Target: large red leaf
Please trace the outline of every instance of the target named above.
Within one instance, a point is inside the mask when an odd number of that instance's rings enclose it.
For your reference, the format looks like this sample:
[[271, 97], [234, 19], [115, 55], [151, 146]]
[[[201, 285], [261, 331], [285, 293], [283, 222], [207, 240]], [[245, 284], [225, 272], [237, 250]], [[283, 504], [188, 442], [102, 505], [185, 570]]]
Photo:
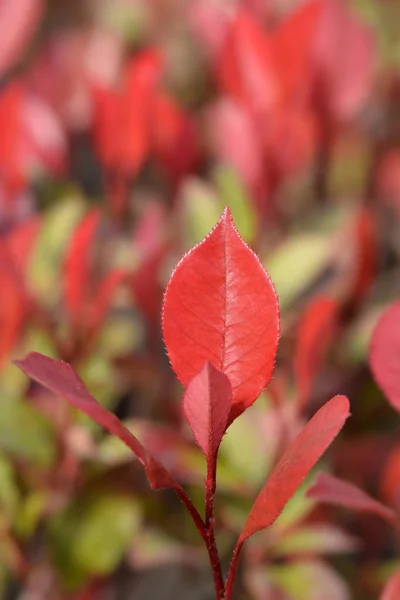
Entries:
[[340, 431], [349, 415], [349, 400], [344, 396], [335, 396], [319, 410], [302, 430], [286, 451], [272, 472], [266, 484], [256, 499], [239, 539], [238, 546], [242, 545], [245, 540], [259, 530], [269, 527], [277, 518], [288, 501], [303, 481], [306, 476]]
[[66, 308], [71, 320], [74, 324], [78, 323], [82, 317], [82, 311], [88, 299], [87, 294], [91, 268], [91, 251], [98, 226], [100, 218], [100, 212], [96, 209], [91, 209], [82, 220], [74, 232], [73, 236], [68, 248], [65, 263], [65, 298]]
[[318, 476], [315, 484], [308, 490], [307, 496], [325, 502], [342, 506], [346, 508], [358, 510], [375, 514], [392, 523], [396, 518], [395, 512], [390, 509], [371, 497], [357, 486], [328, 474], [323, 473]]
[[307, 400], [314, 380], [318, 374], [326, 353], [331, 343], [336, 329], [338, 316], [340, 307], [334, 299], [328, 297], [320, 296], [313, 299], [309, 304], [300, 321], [296, 342], [294, 364], [294, 370], [299, 398], [299, 402], [302, 407]]
[[380, 597], [380, 600], [398, 600], [400, 597], [400, 571], [397, 571], [391, 576], [386, 585]]
[[0, 3], [0, 78], [8, 71], [20, 57], [36, 28], [42, 14], [44, 6], [44, 0], [2, 0]]
[[384, 313], [379, 320], [377, 325], [373, 333], [370, 349], [370, 366], [375, 379], [389, 401], [396, 410], [400, 412], [400, 301], [395, 301]]
[[233, 391], [232, 420], [254, 402], [271, 379], [277, 347], [279, 330], [279, 314], [277, 297], [271, 281], [257, 257], [242, 240], [235, 227], [229, 209], [225, 209], [221, 219], [209, 235], [180, 261], [172, 275], [165, 293], [163, 309], [163, 330], [165, 343], [172, 366], [181, 382], [186, 386], [208, 360], [219, 370], [229, 377]]
[[133, 434], [121, 423], [119, 419], [100, 404], [90, 395], [83, 382], [71, 367], [66, 363], [48, 357], [36, 352], [32, 352], [23, 359], [15, 361], [16, 365], [30, 377], [54, 393], [63, 397], [73, 406], [84, 413], [99, 425], [106, 429], [127, 445], [145, 468], [148, 479], [153, 489], [173, 488], [184, 503], [191, 514], [200, 532], [204, 530], [202, 520], [185, 492], [180, 485], [161, 463], [152, 457]]
[[189, 383], [183, 398], [183, 408], [185, 416], [193, 432], [195, 439], [208, 461], [212, 461], [216, 459], [219, 446], [226, 429], [232, 402], [232, 388], [228, 377], [213, 367], [208, 360], [202, 369]]

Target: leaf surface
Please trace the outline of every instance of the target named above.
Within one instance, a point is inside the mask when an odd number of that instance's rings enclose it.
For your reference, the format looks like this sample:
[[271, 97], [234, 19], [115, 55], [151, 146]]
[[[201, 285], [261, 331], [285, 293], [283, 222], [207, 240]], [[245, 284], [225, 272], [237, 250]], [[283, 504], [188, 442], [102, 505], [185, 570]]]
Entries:
[[375, 379], [389, 401], [396, 410], [400, 412], [400, 301], [395, 301], [383, 314], [380, 318], [373, 332], [370, 349], [370, 366]]
[[229, 209], [225, 209], [221, 219], [209, 235], [180, 261], [172, 275], [165, 293], [163, 308], [163, 328], [164, 340], [173, 369], [185, 387], [208, 360], [220, 371], [229, 377], [233, 391], [233, 403], [230, 420], [235, 418], [254, 402], [271, 379], [277, 347], [279, 328], [279, 314], [277, 297], [269, 277], [256, 256], [241, 239], [234, 225]]
[[212, 460], [216, 458], [219, 446], [226, 429], [232, 402], [232, 388], [228, 377], [213, 367], [213, 365], [207, 360], [202, 370], [189, 383], [183, 398], [183, 408], [185, 416], [191, 428], [197, 443], [208, 460]]
[[382, 504], [354, 485], [326, 473], [321, 473], [318, 477], [315, 484], [306, 492], [308, 497], [316, 499], [320, 501], [339, 505], [346, 508], [359, 510], [375, 514], [380, 517], [391, 522], [396, 518], [395, 512]]
[[308, 399], [311, 389], [313, 383], [318, 374], [326, 353], [332, 341], [336, 329], [339, 311], [339, 305], [334, 299], [323, 296], [318, 296], [311, 301], [305, 311], [300, 321], [298, 330], [295, 350], [294, 371], [297, 384], [300, 405], [303, 406]]
[[99, 425], [117, 437], [128, 446], [145, 468], [151, 485], [155, 489], [166, 488], [170, 487], [176, 489], [180, 487], [167, 470], [149, 454], [136, 437], [120, 422], [118, 418], [95, 400], [88, 391], [82, 381], [69, 364], [48, 357], [36, 352], [33, 352], [27, 355], [25, 359], [14, 361], [17, 366], [27, 375], [54, 393], [64, 398], [73, 406], [84, 413]]
[[269, 527], [277, 518], [290, 498], [340, 431], [349, 415], [349, 400], [344, 396], [335, 396], [318, 411], [302, 430], [286, 451], [272, 472], [267, 482], [256, 499], [239, 539], [238, 546], [242, 545], [245, 540], [259, 530]]
[[400, 597], [400, 571], [393, 574], [388, 581], [385, 587], [381, 596], [380, 595], [380, 600], [398, 600]]

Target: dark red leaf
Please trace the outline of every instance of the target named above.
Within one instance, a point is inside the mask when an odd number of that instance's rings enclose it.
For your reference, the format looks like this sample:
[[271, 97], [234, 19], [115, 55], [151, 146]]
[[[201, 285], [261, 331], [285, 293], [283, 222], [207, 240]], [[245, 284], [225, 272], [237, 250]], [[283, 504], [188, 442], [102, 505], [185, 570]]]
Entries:
[[340, 505], [346, 508], [358, 510], [372, 513], [392, 523], [396, 518], [395, 512], [382, 504], [354, 485], [328, 474], [322, 473], [318, 476], [315, 484], [307, 491], [307, 496], [323, 502]]
[[40, 20], [44, 7], [44, 0], [3, 0], [0, 4], [0, 79], [14, 64], [20, 58], [20, 54], [24, 51]]
[[239, 539], [238, 546], [242, 545], [245, 540], [259, 530], [269, 527], [277, 518], [288, 501], [303, 481], [306, 476], [340, 431], [349, 415], [349, 400], [344, 396], [335, 396], [318, 411], [302, 430], [286, 451], [272, 472], [266, 484], [256, 499]]
[[355, 243], [355, 268], [354, 277], [349, 292], [350, 301], [356, 302], [362, 300], [374, 281], [378, 266], [378, 258], [379, 252], [376, 227], [376, 215], [373, 214], [370, 209], [364, 207], [357, 216], [353, 228], [352, 237]]
[[69, 364], [48, 357], [36, 352], [32, 352], [23, 359], [14, 362], [24, 373], [57, 395], [62, 396], [73, 406], [83, 412], [99, 425], [106, 429], [126, 444], [146, 469], [151, 486], [155, 489], [180, 487], [170, 474], [160, 463], [150, 456], [146, 450], [133, 434], [120, 422], [118, 418], [95, 400], [90, 394], [82, 381]]
[[398, 445], [392, 448], [386, 460], [380, 480], [380, 493], [382, 498], [390, 505], [400, 509], [400, 446]]
[[379, 320], [373, 334], [370, 349], [370, 366], [375, 379], [389, 401], [396, 410], [400, 412], [400, 301], [395, 301], [383, 314]]
[[304, 406], [305, 402], [308, 400], [312, 385], [319, 372], [327, 351], [332, 341], [336, 330], [338, 317], [340, 308], [338, 304], [334, 299], [327, 297], [320, 296], [313, 299], [309, 304], [301, 318], [297, 335], [294, 363], [294, 371], [296, 380], [300, 406]]
[[257, 257], [243, 241], [235, 228], [229, 209], [225, 209], [221, 219], [209, 235], [180, 261], [172, 275], [165, 293], [163, 311], [163, 330], [165, 343], [172, 367], [185, 387], [202, 368], [206, 360], [229, 377], [233, 391], [233, 403], [230, 420], [235, 418], [254, 402], [268, 383], [272, 375], [277, 347], [279, 330], [279, 314], [277, 297], [271, 281]]
[[232, 403], [232, 388], [228, 377], [213, 367], [211, 362], [207, 361], [202, 369], [189, 383], [183, 398], [183, 408], [186, 419], [191, 428], [197, 443], [208, 461], [216, 460], [218, 449], [227, 426]]
[[78, 324], [82, 316], [82, 312], [88, 299], [88, 285], [90, 281], [91, 265], [91, 252], [100, 218], [100, 214], [99, 210], [94, 208], [87, 213], [75, 230], [67, 251], [65, 262], [65, 302], [69, 317], [72, 323]]
[[400, 571], [397, 571], [390, 577], [380, 597], [380, 600], [398, 600], [400, 597]]

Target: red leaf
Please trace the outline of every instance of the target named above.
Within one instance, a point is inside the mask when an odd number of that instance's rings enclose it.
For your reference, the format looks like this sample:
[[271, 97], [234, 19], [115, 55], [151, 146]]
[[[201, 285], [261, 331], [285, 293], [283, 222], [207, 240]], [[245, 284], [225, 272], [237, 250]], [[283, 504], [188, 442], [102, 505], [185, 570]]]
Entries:
[[395, 301], [383, 314], [379, 320], [373, 332], [370, 350], [370, 366], [375, 379], [389, 401], [396, 410], [400, 412], [400, 307], [400, 301]]
[[274, 45], [274, 51], [279, 67], [279, 73], [281, 77], [286, 99], [291, 103], [295, 99], [302, 99], [300, 92], [304, 92], [308, 77], [304, 75], [309, 72], [313, 39], [322, 12], [323, 4], [320, 0], [313, 0], [301, 5], [298, 10], [294, 10], [289, 16], [283, 20], [274, 33], [272, 40]]
[[268, 116], [280, 99], [281, 91], [278, 77], [273, 45], [269, 36], [265, 33], [256, 20], [251, 17], [245, 10], [240, 10], [232, 24], [221, 53], [219, 64], [219, 80], [223, 90], [236, 100], [245, 104], [259, 115]]
[[12, 272], [8, 271], [6, 267], [2, 266], [0, 270], [0, 285], [1, 289], [0, 304], [0, 364], [3, 362], [13, 348], [19, 336], [23, 322], [26, 310], [25, 299], [19, 283], [15, 276]]
[[377, 259], [379, 253], [376, 229], [376, 216], [368, 209], [364, 207], [357, 216], [354, 225], [353, 231], [351, 235], [355, 242], [356, 261], [354, 277], [349, 294], [350, 298], [353, 302], [362, 300], [365, 295], [369, 290], [375, 278], [378, 267], [378, 263]]
[[66, 363], [48, 357], [36, 352], [32, 352], [23, 359], [14, 362], [24, 373], [57, 395], [62, 396], [73, 406], [84, 413], [99, 425], [117, 437], [126, 444], [146, 469], [151, 486], [155, 489], [180, 487], [170, 474], [160, 463], [150, 456], [146, 450], [132, 433], [121, 423], [117, 417], [101, 405], [90, 395], [83, 382], [71, 367]]
[[189, 383], [183, 398], [183, 408], [186, 419], [191, 428], [197, 443], [208, 461], [216, 460], [218, 449], [227, 426], [232, 402], [232, 388], [228, 377], [213, 367], [208, 360], [202, 369]]
[[6, 71], [12, 67], [26, 47], [38, 24], [44, 8], [44, 0], [3, 0], [0, 4], [0, 78], [4, 75]]
[[271, 379], [277, 347], [279, 330], [279, 312], [276, 294], [268, 275], [255, 255], [243, 241], [236, 230], [229, 209], [225, 209], [221, 218], [210, 234], [181, 260], [172, 275], [165, 293], [163, 311], [163, 330], [165, 343], [172, 367], [185, 387], [208, 359], [214, 367], [229, 377], [233, 391], [233, 403], [230, 420], [235, 418], [254, 402]]
[[382, 473], [380, 483], [380, 493], [385, 502], [399, 509], [400, 507], [400, 446], [398, 445], [392, 448], [386, 460]]
[[91, 267], [91, 252], [100, 218], [100, 212], [96, 209], [91, 209], [82, 220], [76, 229], [68, 248], [65, 263], [65, 301], [70, 320], [76, 325], [82, 317], [82, 311], [87, 301], [88, 285], [90, 279]]
[[275, 521], [288, 501], [303, 481], [306, 476], [340, 431], [349, 415], [349, 400], [344, 396], [335, 396], [319, 410], [302, 430], [280, 460], [272, 472], [266, 484], [256, 499], [239, 539], [238, 546], [242, 545], [246, 539], [257, 531], [268, 527]]
[[21, 115], [25, 92], [26, 92], [24, 84], [20, 81], [14, 81], [3, 90], [0, 95], [0, 129], [1, 133], [0, 140], [0, 176], [12, 189], [21, 187], [24, 182], [23, 171], [21, 163], [21, 151], [22, 121]]
[[142, 165], [150, 149], [154, 99], [154, 92], [161, 73], [162, 63], [161, 57], [156, 51], [146, 50], [132, 61], [127, 71], [122, 107], [121, 118], [119, 125], [122, 129], [123, 135], [123, 144], [119, 158], [122, 169], [131, 174], [135, 174]]
[[187, 114], [170, 98], [165, 94], [158, 93], [154, 101], [154, 120], [152, 134], [152, 149], [158, 161], [173, 178], [178, 180], [186, 173], [193, 169], [198, 159], [198, 152], [195, 128], [193, 123]]
[[319, 372], [324, 360], [325, 355], [333, 339], [334, 334], [336, 330], [338, 317], [340, 308], [337, 302], [331, 298], [320, 296], [313, 299], [309, 304], [300, 321], [296, 343], [294, 365], [294, 370], [299, 398], [299, 402], [302, 407], [307, 400], [311, 390], [312, 385]]
[[323, 473], [318, 476], [315, 484], [307, 491], [307, 496], [323, 502], [340, 505], [346, 508], [358, 510], [372, 513], [392, 523], [396, 518], [395, 512], [382, 504], [354, 485], [328, 474]]
[[397, 571], [391, 576], [386, 585], [380, 597], [380, 600], [398, 600], [400, 597], [400, 571]]

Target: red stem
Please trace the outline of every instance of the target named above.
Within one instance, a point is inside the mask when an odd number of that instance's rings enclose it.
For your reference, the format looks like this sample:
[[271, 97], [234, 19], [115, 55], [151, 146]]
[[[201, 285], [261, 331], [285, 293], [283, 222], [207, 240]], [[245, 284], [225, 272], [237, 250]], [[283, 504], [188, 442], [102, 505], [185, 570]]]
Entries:
[[206, 544], [213, 575], [215, 588], [217, 596], [217, 600], [224, 600], [225, 596], [225, 588], [220, 559], [216, 543], [215, 536], [214, 500], [216, 485], [216, 456], [208, 460], [207, 469], [207, 473], [205, 493], [205, 512]]
[[234, 550], [227, 579], [226, 583], [224, 600], [231, 600], [232, 595], [235, 576], [239, 560], [240, 553], [244, 543], [239, 540]]

